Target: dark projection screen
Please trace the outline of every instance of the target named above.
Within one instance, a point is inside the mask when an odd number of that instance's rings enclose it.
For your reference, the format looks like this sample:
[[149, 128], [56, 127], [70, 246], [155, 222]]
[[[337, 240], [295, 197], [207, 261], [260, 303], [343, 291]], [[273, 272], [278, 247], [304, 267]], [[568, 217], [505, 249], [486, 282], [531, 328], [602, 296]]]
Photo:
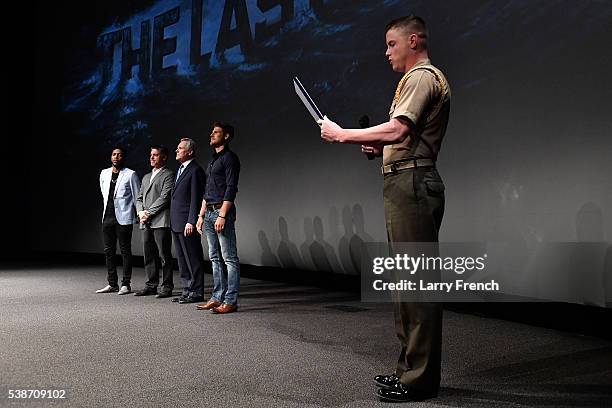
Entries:
[[[549, 242], [607, 242], [612, 238], [612, 154], [611, 76], [612, 5], [606, 1], [401, 1], [268, 0], [165, 1], [115, 2], [94, 6], [66, 6], [57, 23], [62, 25], [61, 100], [54, 137], [62, 139], [70, 173], [42, 186], [31, 194], [45, 196], [59, 191], [66, 199], [49, 202], [54, 218], [34, 227], [34, 248], [49, 251], [102, 252], [101, 225], [102, 200], [98, 188], [98, 171], [110, 165], [111, 147], [118, 142], [129, 147], [128, 165], [142, 176], [148, 171], [149, 146], [160, 142], [174, 149], [182, 136], [199, 141], [198, 163], [205, 166], [209, 159], [208, 138], [213, 120], [229, 121], [238, 129], [232, 148], [241, 157], [242, 169], [237, 200], [237, 235], [241, 263], [356, 274], [361, 241], [385, 241], [380, 160], [368, 161], [357, 146], [327, 145], [320, 140], [318, 128], [293, 91], [292, 77], [298, 75], [324, 113], [344, 127], [359, 127], [358, 118], [367, 113], [373, 125], [385, 121], [399, 74], [393, 72], [385, 59], [384, 26], [390, 19], [409, 14], [421, 15], [429, 24], [431, 61], [445, 72], [452, 89], [451, 119], [437, 164], [446, 185], [446, 207], [440, 241], [508, 242], [514, 250], [517, 273], [530, 274], [541, 264], [568, 266]], [[584, 270], [598, 284], [582, 301], [602, 306], [612, 301], [612, 252], [607, 244]], [[134, 234], [134, 253], [142, 254], [139, 234]], [[70, 224], [70, 232], [53, 239]]]

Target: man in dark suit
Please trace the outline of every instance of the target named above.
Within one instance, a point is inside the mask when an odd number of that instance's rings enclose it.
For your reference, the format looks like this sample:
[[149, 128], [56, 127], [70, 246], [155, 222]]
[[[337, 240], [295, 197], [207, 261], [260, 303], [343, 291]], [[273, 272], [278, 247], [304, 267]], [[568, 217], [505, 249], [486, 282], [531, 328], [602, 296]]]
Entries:
[[[171, 247], [172, 243], [172, 235], [170, 227], [170, 205], [171, 193], [174, 183], [174, 172], [167, 168], [168, 150], [165, 146], [152, 146], [150, 154], [150, 162], [153, 171], [144, 176], [136, 202], [136, 206], [143, 236], [144, 267], [147, 278], [144, 289], [135, 293], [136, 296], [145, 296], [157, 294], [158, 299], [172, 296], [173, 284], [173, 273]], [[160, 265], [162, 270], [162, 284], [158, 294], [157, 287], [160, 281], [159, 270]]]
[[204, 260], [200, 234], [195, 230], [201, 202], [203, 198], [205, 182], [205, 173], [195, 160], [196, 142], [189, 138], [182, 138], [176, 150], [176, 158], [181, 164], [177, 172], [177, 176], [171, 195], [171, 226], [183, 289], [182, 296], [172, 300], [179, 303], [195, 303], [203, 300], [203, 266]]

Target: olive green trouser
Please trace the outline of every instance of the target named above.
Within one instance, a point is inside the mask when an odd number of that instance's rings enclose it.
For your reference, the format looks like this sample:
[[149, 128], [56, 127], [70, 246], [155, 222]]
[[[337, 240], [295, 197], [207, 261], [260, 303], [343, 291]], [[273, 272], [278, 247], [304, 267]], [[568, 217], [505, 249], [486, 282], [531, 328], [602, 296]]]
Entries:
[[[396, 173], [385, 175], [383, 193], [386, 224], [389, 243], [402, 242], [437, 242], [444, 209], [444, 186], [436, 168], [430, 167], [404, 170]], [[442, 305], [437, 303], [415, 302], [406, 302], [401, 300], [401, 295], [394, 295], [394, 312], [396, 332], [401, 344], [401, 351], [397, 365], [396, 374], [402, 383], [427, 393], [437, 393], [440, 382], [442, 327]]]

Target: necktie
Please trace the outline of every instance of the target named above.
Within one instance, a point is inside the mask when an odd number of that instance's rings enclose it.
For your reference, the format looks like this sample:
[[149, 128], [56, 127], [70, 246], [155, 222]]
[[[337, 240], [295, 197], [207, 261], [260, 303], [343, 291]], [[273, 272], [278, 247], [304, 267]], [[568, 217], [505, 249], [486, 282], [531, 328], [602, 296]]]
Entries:
[[177, 174], [177, 182], [184, 169], [184, 165], [181, 165], [179, 168], [179, 170]]

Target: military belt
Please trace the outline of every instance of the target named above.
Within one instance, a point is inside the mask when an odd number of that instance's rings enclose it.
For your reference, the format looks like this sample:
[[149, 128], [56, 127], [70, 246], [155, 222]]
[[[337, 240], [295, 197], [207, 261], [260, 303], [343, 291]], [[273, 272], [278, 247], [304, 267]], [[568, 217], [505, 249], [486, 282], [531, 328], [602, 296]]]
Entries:
[[424, 158], [422, 159], [415, 159], [398, 161], [381, 167], [382, 174], [385, 175], [389, 174], [396, 173], [402, 170], [418, 168], [423, 167], [431, 167], [435, 166], [435, 161], [431, 159]]

